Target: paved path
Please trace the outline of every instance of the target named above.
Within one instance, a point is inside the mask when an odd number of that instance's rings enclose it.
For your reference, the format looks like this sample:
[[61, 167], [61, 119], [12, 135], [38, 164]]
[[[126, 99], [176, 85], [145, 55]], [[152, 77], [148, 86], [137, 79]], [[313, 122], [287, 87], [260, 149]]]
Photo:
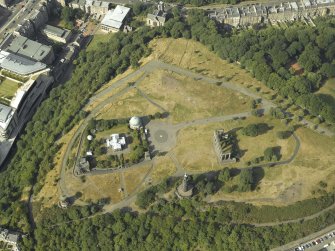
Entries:
[[[88, 105], [89, 105], [106, 95], [117, 88], [127, 83], [132, 79], [136, 77], [140, 77], [135, 83], [134, 85], [126, 87], [119, 92], [99, 103], [91, 112], [76, 131], [69, 143], [62, 163], [62, 167], [60, 183], [61, 191], [66, 193], [66, 185], [64, 182], [64, 177], [67, 160], [69, 156], [69, 153], [73, 146], [74, 139], [82, 133], [86, 127], [89, 120], [95, 117], [103, 107], [116, 99], [133, 88], [136, 88], [142, 96], [165, 112], [165, 109], [157, 103], [153, 101], [144, 93], [135, 86], [148, 75], [147, 74], [157, 69], [163, 69], [171, 71], [191, 77], [197, 80], [202, 80], [210, 84], [215, 84], [219, 81], [222, 87], [228, 88], [242, 93], [256, 99], [261, 98], [258, 95], [243, 87], [231, 84], [219, 79], [213, 79], [176, 66], [171, 65], [158, 61], [154, 60], [143, 66], [136, 71], [131, 73], [124, 78], [115, 82], [112, 86], [108, 87], [95, 95], [89, 100]], [[237, 117], [244, 117], [251, 116], [251, 112], [246, 112], [242, 113], [215, 117], [195, 120], [181, 123], [173, 125], [175, 131], [191, 126], [219, 122], [234, 119]], [[110, 212], [118, 208], [126, 207], [135, 201], [136, 195], [145, 180], [150, 174], [154, 166], [152, 162], [152, 167], [138, 187], [134, 192], [119, 203], [105, 206], [104, 212]], [[270, 226], [298, 222], [302, 220], [312, 219], [333, 208], [335, 208], [335, 203], [333, 205], [315, 214], [305, 217], [293, 220], [280, 222], [258, 223], [252, 224], [257, 227]], [[288, 160], [278, 162], [255, 165], [258, 167], [264, 167], [278, 165], [284, 165], [293, 161], [298, 152], [300, 146], [300, 142], [297, 136], [293, 134], [296, 142], [296, 146], [292, 155]], [[182, 176], [185, 172], [173, 153], [168, 152], [168, 155], [176, 165], [177, 169], [175, 175]], [[270, 108], [275, 106], [272, 102], [262, 99], [263, 111], [267, 112]], [[193, 172], [187, 171], [188, 173], [193, 174]]]
[[137, 87], [135, 87], [139, 94], [149, 102], [155, 106], [163, 112], [168, 112], [167, 110], [156, 102], [154, 101], [150, 98], [141, 90]]
[[[149, 73], [159, 69], [164, 69], [188, 76], [195, 79], [202, 80], [210, 84], [215, 84], [219, 81], [223, 87], [237, 91], [254, 98], [261, 98], [249, 90], [239, 86], [231, 84], [220, 79], [215, 79], [203, 76], [203, 75], [172, 65], [157, 60], [153, 60], [136, 70], [125, 77], [117, 81], [108, 87], [99, 92], [90, 98], [86, 105], [87, 107], [116, 89], [128, 83], [135, 78], [141, 76], [134, 84], [123, 89], [119, 92], [104, 100], [91, 110], [90, 114], [83, 121], [75, 132], [68, 145], [62, 161], [61, 172], [59, 184], [59, 187], [63, 195], [70, 196], [69, 192], [66, 188], [65, 179], [65, 174], [67, 163], [71, 150], [73, 147], [75, 139], [81, 135], [86, 127], [89, 121], [96, 116], [97, 116], [101, 109], [121, 96], [133, 88], [146, 77]], [[270, 102], [263, 100], [263, 104], [266, 109], [275, 105]], [[227, 115], [226, 120], [230, 119], [237, 115]], [[215, 118], [211, 118], [207, 123], [215, 122]], [[201, 121], [191, 123], [191, 124], [202, 123], [206, 120]], [[224, 121], [222, 117], [219, 121]], [[81, 144], [80, 142], [79, 148], [80, 150]], [[185, 127], [187, 124], [181, 126]]]
[[123, 193], [123, 198], [124, 198], [128, 197], [128, 193], [125, 181], [124, 172], [121, 172], [120, 175], [120, 183]]

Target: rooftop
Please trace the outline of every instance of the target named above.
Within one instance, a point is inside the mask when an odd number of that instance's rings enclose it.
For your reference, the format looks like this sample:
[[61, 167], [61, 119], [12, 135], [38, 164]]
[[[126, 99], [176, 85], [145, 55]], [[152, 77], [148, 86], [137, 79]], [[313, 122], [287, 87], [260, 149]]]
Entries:
[[115, 9], [113, 10], [109, 10], [106, 14], [101, 23], [103, 25], [119, 29], [122, 25], [123, 22], [130, 10], [131, 9], [123, 6], [117, 5]]
[[47, 66], [45, 64], [28, 59], [18, 55], [16, 55], [12, 53], [0, 50], [0, 67], [15, 73], [22, 75], [27, 75], [46, 69]]
[[42, 61], [49, 53], [52, 48], [49, 46], [44, 45], [37, 42], [29, 39], [22, 36], [18, 36], [13, 38], [13, 39], [9, 45], [6, 50], [10, 51], [10, 52], [31, 58], [37, 61]]
[[35, 80], [31, 79], [24, 83], [24, 85], [19, 88], [15, 94], [15, 95], [11, 101], [10, 106], [16, 109], [19, 107], [19, 106], [22, 100], [25, 95], [29, 90], [31, 86], [35, 83]]
[[68, 30], [57, 27], [56, 26], [46, 25], [43, 30], [46, 33], [48, 33], [58, 37], [67, 37], [70, 33], [70, 31]]
[[12, 108], [8, 106], [1, 104], [0, 105], [0, 123], [5, 123], [7, 121], [12, 110]]

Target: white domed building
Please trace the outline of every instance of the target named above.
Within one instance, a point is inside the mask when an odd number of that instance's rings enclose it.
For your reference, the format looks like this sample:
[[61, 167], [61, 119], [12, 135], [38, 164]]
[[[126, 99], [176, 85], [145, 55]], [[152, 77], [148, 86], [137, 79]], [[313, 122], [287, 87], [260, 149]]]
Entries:
[[142, 120], [138, 117], [135, 116], [131, 118], [129, 122], [129, 125], [131, 129], [140, 129], [142, 125], [141, 121]]

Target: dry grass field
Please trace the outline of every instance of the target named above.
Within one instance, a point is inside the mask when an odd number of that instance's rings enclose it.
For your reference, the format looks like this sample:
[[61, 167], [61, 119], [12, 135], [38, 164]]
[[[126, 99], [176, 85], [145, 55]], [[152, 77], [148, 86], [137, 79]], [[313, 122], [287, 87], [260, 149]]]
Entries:
[[150, 44], [150, 47], [154, 50], [150, 57], [165, 61], [165, 62], [177, 65], [183, 68], [189, 69], [202, 74], [217, 78], [223, 78], [232, 83], [245, 85], [245, 87], [249, 86], [255, 88], [260, 88], [260, 91], [264, 93], [275, 94], [272, 90], [268, 88], [254, 78], [252, 76], [249, 72], [240, 68], [238, 64], [233, 64], [221, 59], [215, 54], [211, 52], [203, 45], [198, 42], [192, 40], [164, 38], [164, 39], [153, 40]]
[[152, 165], [150, 164], [146, 164], [146, 165], [132, 169], [126, 170], [124, 172], [124, 177], [126, 190], [128, 194], [129, 195], [135, 192], [136, 190], [144, 181], [145, 176], [147, 175], [150, 170]]
[[323, 94], [330, 95], [334, 98], [335, 98], [335, 78], [333, 78], [326, 81], [326, 82], [320, 89], [317, 93], [319, 94]]
[[257, 191], [245, 193], [239, 193], [235, 192], [228, 194], [220, 192], [213, 197], [213, 200], [222, 199], [250, 202], [256, 204], [263, 204], [286, 205], [301, 200], [317, 196], [318, 192], [313, 192], [320, 189], [319, 182], [323, 181], [327, 183], [326, 191], [333, 191], [335, 182], [335, 143], [334, 139], [320, 135], [309, 129], [305, 128], [299, 128], [296, 132], [301, 142], [301, 147], [295, 160], [291, 163], [287, 165], [268, 168], [264, 169], [264, 177], [260, 182]]
[[75, 194], [78, 192], [82, 193], [80, 200], [87, 202], [91, 201], [95, 202], [102, 198], [110, 198], [112, 203], [116, 203], [122, 200], [122, 194], [118, 190], [121, 186], [121, 176], [120, 178], [121, 173], [111, 173], [113, 174], [108, 174], [92, 176], [85, 176], [85, 183], [80, 178], [76, 178], [69, 174], [65, 179], [67, 183], [67, 188], [71, 194]]
[[149, 102], [143, 97], [140, 95], [136, 89], [133, 89], [123, 95], [115, 101], [105, 106], [97, 117], [99, 119], [104, 119], [125, 118], [135, 116], [143, 116], [153, 114], [161, 110]]
[[156, 183], [170, 176], [176, 171], [176, 167], [172, 160], [167, 156], [160, 156], [154, 159], [154, 168], [150, 176], [151, 176], [153, 183]]
[[[291, 164], [263, 169], [264, 175], [261, 180], [256, 191], [244, 193], [233, 192], [229, 194], [222, 191], [213, 196], [212, 201], [223, 199], [250, 202], [257, 204], [269, 204], [280, 205], [287, 204], [314, 196], [318, 194], [320, 180], [326, 181], [328, 185], [326, 189], [330, 191], [335, 187], [335, 141], [305, 128], [299, 128], [296, 133], [301, 141], [301, 147], [295, 160]], [[175, 73], [162, 70], [158, 70], [149, 74], [138, 84], [138, 88], [150, 99], [171, 113], [171, 122], [177, 123], [202, 118], [238, 113], [250, 110], [251, 99], [245, 95], [214, 85], [210, 85], [201, 80], [195, 80]], [[274, 128], [256, 137], [243, 136], [240, 130], [236, 131], [238, 145], [242, 153], [240, 162], [226, 165], [230, 167], [245, 167], [247, 162], [264, 155], [264, 150], [268, 147], [280, 147], [281, 160], [287, 160], [292, 155], [295, 144], [293, 137], [283, 140], [278, 139], [276, 132], [288, 129], [279, 121], [266, 116], [260, 118], [250, 117], [244, 120], [234, 120], [218, 123], [188, 127], [179, 131], [177, 137], [177, 144], [172, 150], [182, 167], [190, 171], [205, 171], [216, 170], [223, 167], [218, 164], [212, 143], [213, 131], [218, 128], [227, 131], [245, 126], [252, 123], [265, 123]], [[149, 45], [153, 50], [152, 55], [142, 60], [143, 64], [155, 58], [207, 76], [221, 79], [237, 85], [241, 85], [264, 96], [276, 94], [251, 76], [252, 75], [235, 64], [231, 64], [221, 59], [211, 52], [204, 46], [194, 41], [182, 39], [165, 39], [153, 40]], [[128, 194], [134, 193], [137, 188], [143, 189], [147, 187], [142, 181], [150, 169], [151, 165], [125, 170], [124, 174], [118, 173], [86, 177], [86, 181], [73, 177], [69, 169], [65, 181], [70, 193], [82, 192], [81, 201], [96, 201], [101, 198], [108, 197], [115, 203], [122, 200], [122, 193], [117, 192], [119, 188], [124, 185]], [[131, 89], [103, 108], [97, 118], [102, 119], [124, 118], [134, 116], [142, 116], [161, 112], [161, 109], [150, 102], [135, 89]], [[45, 185], [35, 200], [43, 200], [44, 206], [50, 206], [58, 201], [59, 197], [56, 182], [59, 175], [59, 169], [65, 146], [73, 134], [74, 129], [60, 140], [64, 145], [55, 157], [56, 168], [48, 174]], [[153, 159], [154, 167], [149, 176], [153, 183], [157, 183], [166, 177], [171, 176], [176, 170], [175, 163], [167, 156], [160, 156]], [[91, 110], [100, 102], [129, 86], [125, 84], [94, 101], [86, 110]], [[334, 80], [328, 82], [321, 88], [320, 93], [334, 95]], [[130, 69], [118, 76], [100, 89], [97, 94], [134, 71]], [[106, 136], [114, 132], [124, 132], [125, 128], [121, 126], [98, 134], [97, 138]], [[129, 83], [137, 80], [143, 75], [139, 75], [129, 79]], [[97, 37], [91, 47], [97, 46], [100, 37]]]
[[68, 143], [73, 136], [80, 124], [76, 125], [71, 131], [64, 135], [60, 140], [56, 142], [57, 144], [62, 145], [60, 149], [57, 153], [54, 158], [54, 167], [47, 175], [45, 179], [44, 185], [41, 190], [34, 199], [36, 201], [41, 201], [44, 208], [45, 207], [50, 207], [57, 203], [59, 199], [60, 194], [59, 193], [59, 189], [57, 184], [59, 177], [61, 168], [62, 160], [64, 156]]
[[261, 118], [250, 117], [245, 120], [235, 120], [198, 126], [194, 126], [181, 130], [178, 134], [177, 145], [174, 149], [177, 158], [181, 163], [183, 167], [189, 170], [206, 171], [222, 168], [217, 161], [213, 146], [213, 132], [217, 129], [223, 129], [227, 131], [238, 129], [252, 123], [264, 123], [273, 128], [265, 133], [261, 135], [254, 137], [243, 136], [239, 129], [236, 133], [239, 147], [241, 152], [243, 153], [238, 163], [227, 165], [233, 167], [237, 167], [246, 166], [246, 162], [250, 161], [256, 157], [264, 156], [264, 150], [269, 147], [280, 147], [281, 160], [286, 160], [292, 155], [295, 145], [295, 141], [291, 137], [287, 139], [277, 139], [276, 132], [288, 129], [279, 121], [266, 116]]
[[250, 107], [251, 98], [240, 93], [199, 80], [162, 70], [158, 70], [149, 75], [137, 86], [152, 99], [168, 111], [170, 112], [173, 122], [189, 121], [195, 119], [231, 114], [247, 111]]

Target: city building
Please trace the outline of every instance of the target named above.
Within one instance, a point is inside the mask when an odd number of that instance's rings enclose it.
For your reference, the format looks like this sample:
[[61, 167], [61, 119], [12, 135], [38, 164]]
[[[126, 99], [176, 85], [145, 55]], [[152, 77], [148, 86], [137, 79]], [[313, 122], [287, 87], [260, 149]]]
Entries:
[[335, 0], [299, 0], [297, 1], [291, 1], [274, 3], [264, 4], [258, 4], [246, 5], [238, 7], [229, 7], [221, 9], [217, 9], [209, 12], [208, 16], [222, 23], [227, 26], [238, 27], [244, 27], [260, 23], [265, 23], [270, 22], [271, 24], [275, 24], [279, 22], [287, 22], [302, 19], [307, 21], [319, 16], [330, 15], [335, 15]]
[[8, 5], [13, 1], [11, 0], [0, 0], [0, 6], [7, 7], [8, 7]]
[[135, 116], [131, 118], [129, 122], [129, 125], [131, 129], [140, 129], [142, 125], [141, 121], [142, 120], [138, 117]]
[[40, 62], [47, 64], [51, 64], [55, 58], [53, 50], [51, 46], [44, 45], [38, 42], [34, 41], [22, 36], [17, 36], [11, 35], [6, 37], [0, 46], [0, 49], [35, 61]]
[[13, 251], [17, 251], [19, 250], [18, 245], [17, 245], [20, 238], [20, 234], [13, 232], [12, 232], [7, 229], [0, 228], [0, 241], [10, 244], [12, 246], [11, 250]]
[[57, 27], [49, 25], [47, 25], [42, 29], [42, 33], [48, 37], [48, 38], [57, 42], [63, 43], [67, 43], [71, 37], [71, 31]]
[[74, 9], [80, 9], [86, 12], [86, 7], [85, 9], [86, 1], [87, 0], [76, 0], [72, 1], [68, 3], [69, 7], [73, 8]]
[[18, 132], [22, 126], [27, 120], [32, 113], [37, 107], [37, 106], [42, 100], [45, 95], [47, 90], [50, 86], [54, 79], [51, 77], [40, 75], [36, 80], [30, 79], [26, 82], [21, 85], [16, 91], [14, 95], [9, 104], [0, 99], [0, 141], [10, 138]]
[[[35, 9], [28, 13], [25, 19], [20, 23], [19, 23], [14, 32], [15, 35], [20, 35], [26, 37], [30, 39], [34, 39], [36, 37], [37, 33], [47, 22], [49, 18], [48, 17], [48, 9], [49, 3], [46, 7], [45, 5], [40, 5], [38, 9]], [[50, 3], [50, 1], [47, 2]]]
[[146, 21], [147, 25], [151, 27], [164, 26], [165, 23], [167, 18], [167, 12], [165, 12], [164, 5], [164, 3], [163, 2], [159, 2], [159, 3], [156, 10], [151, 14], [150, 12], [147, 16], [147, 17]]
[[239, 24], [242, 26], [247, 26], [260, 23], [262, 22], [267, 13], [267, 9], [262, 5], [258, 4], [256, 5], [252, 5], [242, 6], [240, 9], [240, 17]]
[[[85, 12], [88, 13], [93, 16], [93, 18], [97, 19], [98, 20], [103, 16], [107, 14], [108, 10], [112, 8], [109, 7], [111, 6], [111, 2], [107, 1], [102, 1], [86, 0], [84, 6], [85, 7], [79, 7], [82, 9], [84, 8]], [[82, 4], [81, 2], [80, 4]]]
[[12, 53], [6, 51], [0, 50], [0, 68], [1, 68], [12, 73], [24, 76], [29, 76], [37, 74], [44, 72], [50, 71], [46, 64], [28, 59], [19, 55], [16, 55]]
[[121, 151], [126, 144], [126, 140], [125, 137], [120, 137], [120, 135], [118, 134], [112, 134], [110, 138], [106, 140], [107, 147], [111, 147], [113, 150], [114, 151]]
[[120, 31], [126, 22], [130, 12], [130, 8], [128, 8], [123, 6], [117, 5], [116, 8], [108, 11], [105, 16], [101, 22], [101, 30], [108, 32], [116, 32]]
[[[0, 97], [0, 165], [4, 162], [14, 142], [16, 137], [26, 123], [31, 117], [40, 103], [41, 103], [54, 80], [50, 75], [50, 70], [45, 64], [38, 62], [4, 51], [0, 50], [0, 66], [2, 75], [0, 81], [1, 81], [0, 88], [3, 88], [2, 92], [6, 92], [7, 95]], [[5, 76], [10, 76], [9, 78]]]

